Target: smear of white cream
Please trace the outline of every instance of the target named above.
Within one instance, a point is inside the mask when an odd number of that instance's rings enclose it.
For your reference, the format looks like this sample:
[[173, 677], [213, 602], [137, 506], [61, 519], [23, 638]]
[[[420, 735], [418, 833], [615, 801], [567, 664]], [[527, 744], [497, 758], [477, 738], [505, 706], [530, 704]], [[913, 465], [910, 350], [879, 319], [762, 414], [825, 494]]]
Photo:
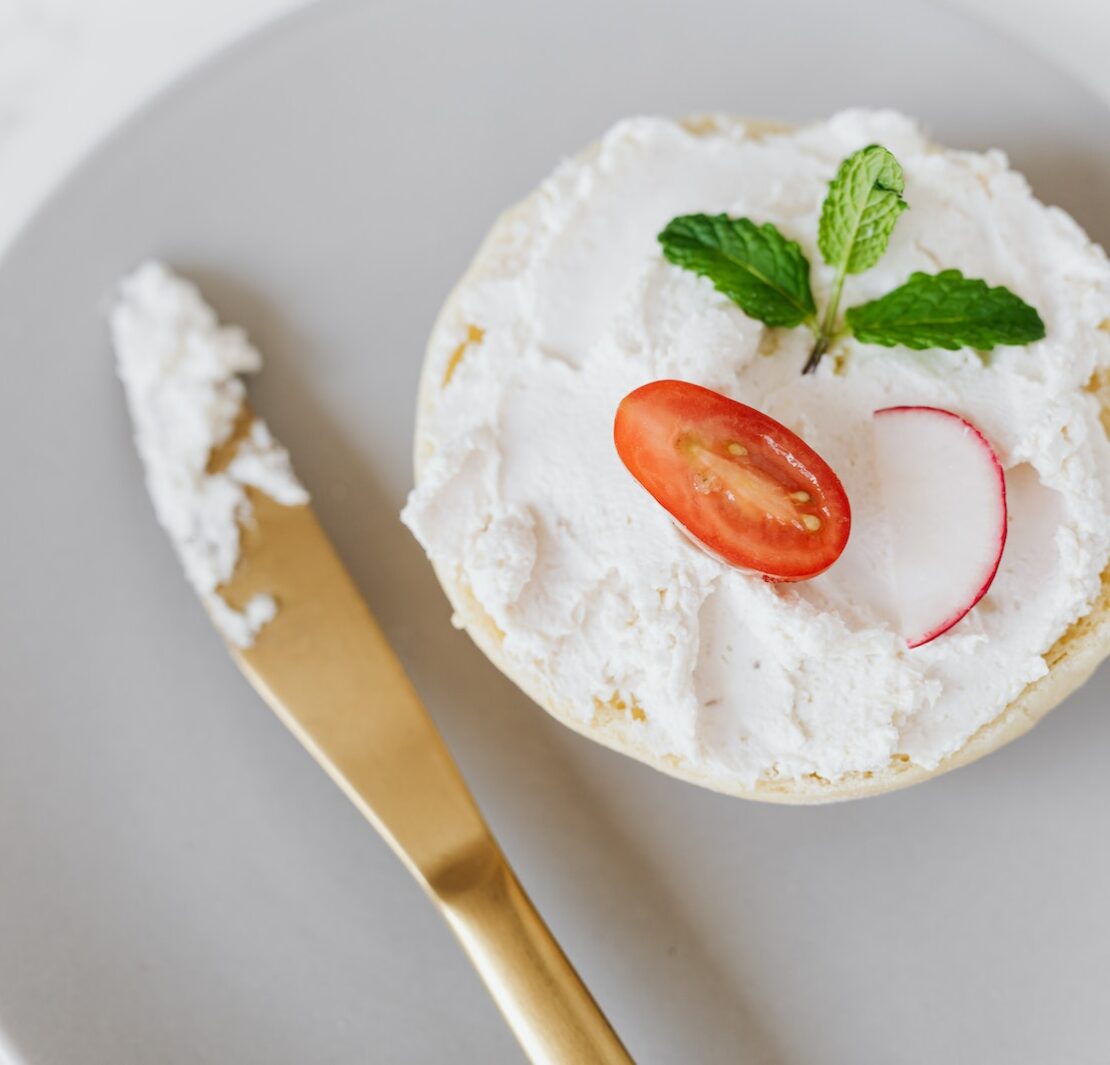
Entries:
[[[932, 768], [1047, 670], [1042, 655], [1092, 603], [1110, 552], [1110, 450], [1087, 382], [1110, 363], [1110, 264], [1066, 213], [1039, 203], [1002, 154], [939, 150], [912, 120], [892, 112], [851, 111], [793, 132], [756, 139], [737, 121], [701, 137], [666, 119], [640, 118], [619, 123], [586, 156], [564, 163], [502, 230], [430, 338], [431, 377], [437, 381], [473, 326], [481, 330], [426, 413], [428, 460], [403, 517], [442, 570], [467, 582], [504, 634], [504, 650], [517, 672], [589, 721], [613, 697], [644, 712], [626, 723], [639, 743], [718, 779], [744, 781], [882, 769], [895, 754]], [[1039, 310], [1048, 326], [1045, 341], [995, 351], [986, 364], [972, 351], [918, 353], [840, 342], [848, 372], [837, 376], [829, 358], [814, 376], [799, 375], [811, 340], [806, 330], [766, 330], [699, 278], [664, 261], [655, 236], [670, 218], [686, 212], [726, 212], [772, 223], [801, 244], [812, 265], [814, 290], [823, 301], [832, 279], [815, 246], [818, 214], [828, 181], [846, 154], [875, 141], [893, 150], [906, 170], [906, 211], [879, 266], [847, 281], [846, 305], [866, 301], [939, 264], [1010, 287]], [[620, 398], [639, 385], [665, 376], [694, 381], [764, 410], [802, 435], [839, 473], [851, 497], [854, 520], [849, 549], [829, 573], [803, 584], [772, 586], [716, 562], [686, 542], [667, 515], [629, 476], [612, 448], [612, 419]], [[1009, 474], [1012, 539], [991, 592], [962, 623], [930, 645], [909, 652], [897, 631], [888, 542], [875, 473], [871, 412], [894, 404], [931, 404], [965, 415], [992, 440]]]

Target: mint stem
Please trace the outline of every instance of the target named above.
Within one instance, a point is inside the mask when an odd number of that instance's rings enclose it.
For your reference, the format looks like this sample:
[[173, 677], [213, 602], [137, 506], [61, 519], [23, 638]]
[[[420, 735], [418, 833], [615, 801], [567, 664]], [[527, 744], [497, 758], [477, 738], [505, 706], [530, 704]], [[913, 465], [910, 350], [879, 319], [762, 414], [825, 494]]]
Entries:
[[818, 337], [809, 357], [802, 370], [803, 375], [811, 373], [814, 371], [828, 348], [828, 338], [822, 333]]
[[847, 272], [847, 255], [838, 267], [829, 301], [817, 332], [817, 338], [810, 355], [802, 370], [803, 375], [811, 373], [815, 371], [821, 359], [828, 349], [836, 334], [835, 326], [843, 288]]

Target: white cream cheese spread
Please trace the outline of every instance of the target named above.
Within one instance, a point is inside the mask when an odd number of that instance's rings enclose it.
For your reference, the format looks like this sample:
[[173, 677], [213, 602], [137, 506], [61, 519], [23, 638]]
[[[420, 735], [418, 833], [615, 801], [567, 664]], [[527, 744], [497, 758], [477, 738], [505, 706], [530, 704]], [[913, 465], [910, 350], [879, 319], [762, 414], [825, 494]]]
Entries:
[[208, 469], [212, 452], [231, 437], [243, 409], [246, 388], [238, 375], [261, 370], [261, 357], [240, 328], [221, 326], [195, 286], [156, 262], [146, 262], [122, 281], [109, 319], [119, 375], [124, 385], [138, 450], [158, 520], [169, 535], [189, 579], [225, 637], [239, 646], [250, 646], [260, 628], [274, 617], [278, 606], [269, 595], [257, 595], [239, 612], [221, 597], [218, 588], [232, 576], [239, 554], [239, 525], [250, 519], [251, 505], [244, 487], [253, 486], [286, 506], [306, 503], [309, 497], [293, 473], [287, 451], [275, 442], [263, 420], [255, 418], [227, 468], [217, 473]]
[[[709, 779], [826, 777], [883, 769], [895, 759], [933, 768], [1047, 670], [1043, 654], [1094, 601], [1110, 551], [1110, 451], [1089, 382], [1110, 364], [1110, 263], [1065, 212], [1040, 204], [1000, 151], [981, 154], [936, 148], [912, 120], [890, 111], [856, 111], [790, 132], [753, 137], [742, 122], [723, 119], [698, 135], [670, 119], [636, 118], [618, 123], [590, 152], [559, 167], [532, 198], [511, 212], [445, 310], [430, 341], [420, 480], [402, 516], [447, 579], [468, 587], [503, 635], [503, 653], [519, 679], [590, 721], [600, 706], [630, 709], [636, 743], [657, 755], [673, 756]], [[806, 251], [819, 304], [826, 300], [832, 276], [815, 247], [819, 206], [841, 159], [871, 142], [886, 145], [904, 166], [908, 204], [880, 265], [847, 281], [844, 307], [878, 297], [916, 272], [952, 268], [1010, 289], [1038, 309], [1048, 329], [1044, 341], [989, 354], [878, 348], [846, 339], [812, 377], [799, 374], [813, 339], [807, 330], [772, 330], [747, 317], [707, 281], [664, 261], [655, 235], [676, 214], [727, 212], [773, 223]], [[671, 377], [695, 382], [765, 411], [801, 435], [838, 473], [851, 499], [854, 528], [845, 554], [826, 574], [805, 583], [773, 585], [725, 566], [692, 546], [621, 465], [612, 442], [613, 416], [621, 397], [649, 380]], [[899, 403], [938, 406], [966, 416], [991, 440], [1007, 472], [1010, 534], [998, 576], [984, 600], [954, 630], [910, 651], [896, 628], [890, 549], [876, 479], [872, 413]]]

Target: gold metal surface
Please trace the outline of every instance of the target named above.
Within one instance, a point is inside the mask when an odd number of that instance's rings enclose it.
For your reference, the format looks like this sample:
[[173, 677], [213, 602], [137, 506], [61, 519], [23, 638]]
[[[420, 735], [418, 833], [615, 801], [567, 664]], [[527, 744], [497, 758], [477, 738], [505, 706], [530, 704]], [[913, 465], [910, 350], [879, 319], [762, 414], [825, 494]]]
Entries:
[[276, 618], [261, 630], [253, 647], [231, 651], [246, 676], [289, 729], [395, 851], [450, 924], [529, 1058], [536, 1063], [626, 1063], [632, 1060], [527, 897], [490, 832], [440, 736], [399, 663], [309, 507], [285, 507], [252, 490], [254, 520], [243, 529], [241, 559], [232, 580], [222, 591], [228, 602], [239, 608], [256, 593], [270, 593], [280, 605]]

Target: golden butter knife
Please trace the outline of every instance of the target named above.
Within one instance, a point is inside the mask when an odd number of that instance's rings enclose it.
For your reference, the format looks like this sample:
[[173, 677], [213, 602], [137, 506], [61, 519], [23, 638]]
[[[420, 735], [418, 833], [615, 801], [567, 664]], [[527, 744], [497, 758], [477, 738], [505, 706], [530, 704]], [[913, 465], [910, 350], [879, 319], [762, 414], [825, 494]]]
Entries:
[[242, 527], [240, 559], [231, 580], [219, 590], [231, 607], [242, 608], [257, 594], [271, 595], [280, 605], [275, 617], [260, 630], [252, 647], [230, 649], [240, 668], [282, 721], [387, 842], [431, 898], [454, 931], [528, 1057], [539, 1064], [626, 1063], [632, 1060], [523, 890], [478, 809], [440, 735], [309, 506], [284, 506], [250, 489], [254, 518]]

